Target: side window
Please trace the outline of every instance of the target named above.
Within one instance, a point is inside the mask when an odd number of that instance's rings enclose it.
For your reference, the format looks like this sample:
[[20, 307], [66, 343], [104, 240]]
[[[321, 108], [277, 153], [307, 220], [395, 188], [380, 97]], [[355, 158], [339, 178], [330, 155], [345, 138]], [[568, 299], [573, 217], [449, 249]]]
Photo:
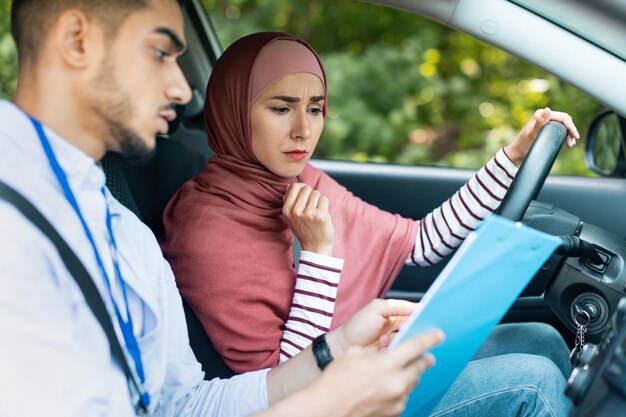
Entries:
[[[287, 32], [306, 38], [321, 55], [328, 75], [329, 115], [316, 154], [316, 158], [382, 163], [428, 165], [476, 169], [483, 165], [499, 148], [511, 141], [537, 108], [549, 107], [570, 113], [582, 134], [601, 106], [589, 97], [555, 77], [487, 44], [426, 19], [403, 12], [375, 5], [347, 0], [328, 0], [259, 2], [254, 0], [205, 0], [204, 4], [224, 48], [242, 35], [262, 30]], [[572, 175], [593, 175], [584, 164], [583, 146], [579, 145], [574, 149], [561, 152], [552, 173]]]

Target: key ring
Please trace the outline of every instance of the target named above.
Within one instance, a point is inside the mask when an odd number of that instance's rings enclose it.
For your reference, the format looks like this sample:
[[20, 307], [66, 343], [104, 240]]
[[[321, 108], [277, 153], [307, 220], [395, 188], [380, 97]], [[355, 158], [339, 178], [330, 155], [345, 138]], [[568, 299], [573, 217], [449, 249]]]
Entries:
[[585, 310], [582, 310], [583, 315], [586, 317], [586, 323], [583, 324], [579, 322], [578, 318], [580, 314], [581, 313], [577, 312], [574, 314], [574, 320], [575, 324], [579, 327], [583, 327], [588, 326], [591, 320], [590, 314]]

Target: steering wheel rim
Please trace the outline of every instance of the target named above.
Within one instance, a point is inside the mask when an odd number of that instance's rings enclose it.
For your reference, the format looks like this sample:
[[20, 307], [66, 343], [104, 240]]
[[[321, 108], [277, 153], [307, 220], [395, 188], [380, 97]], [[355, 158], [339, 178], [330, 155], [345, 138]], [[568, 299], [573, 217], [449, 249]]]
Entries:
[[522, 163], [501, 204], [495, 214], [520, 222], [531, 202], [537, 195], [541, 189], [560, 150], [567, 136], [567, 130], [563, 124], [551, 120], [542, 129], [526, 157]]

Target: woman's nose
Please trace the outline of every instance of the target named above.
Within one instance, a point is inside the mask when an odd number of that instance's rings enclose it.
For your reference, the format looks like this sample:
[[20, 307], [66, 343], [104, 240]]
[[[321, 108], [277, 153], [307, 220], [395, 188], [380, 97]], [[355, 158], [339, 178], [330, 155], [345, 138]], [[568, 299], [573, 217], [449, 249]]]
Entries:
[[294, 118], [292, 129], [292, 138], [299, 140], [305, 140], [309, 138], [311, 134], [311, 130], [308, 118], [308, 114], [305, 109], [304, 111], [297, 111]]

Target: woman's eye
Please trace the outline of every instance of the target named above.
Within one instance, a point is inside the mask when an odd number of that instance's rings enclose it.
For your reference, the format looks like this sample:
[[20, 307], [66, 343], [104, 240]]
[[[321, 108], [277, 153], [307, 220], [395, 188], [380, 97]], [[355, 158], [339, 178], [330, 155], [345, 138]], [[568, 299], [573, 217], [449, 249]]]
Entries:
[[321, 114], [322, 113], [322, 109], [320, 108], [313, 108], [309, 109], [309, 112], [315, 115]]
[[282, 114], [286, 113], [289, 109], [288, 107], [272, 107], [272, 110], [277, 113]]

